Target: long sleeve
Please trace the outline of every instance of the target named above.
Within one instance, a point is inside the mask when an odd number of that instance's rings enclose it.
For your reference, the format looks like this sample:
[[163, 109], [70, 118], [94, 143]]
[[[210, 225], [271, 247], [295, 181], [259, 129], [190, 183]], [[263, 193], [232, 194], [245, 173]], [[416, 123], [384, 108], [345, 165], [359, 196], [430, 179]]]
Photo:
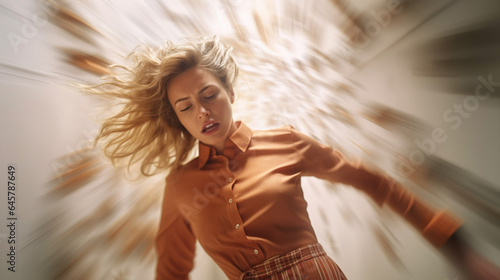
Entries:
[[157, 263], [156, 280], [187, 280], [189, 273], [193, 267], [193, 261], [195, 249], [195, 243], [196, 239], [190, 227], [180, 212], [174, 200], [172, 189], [167, 184], [163, 200], [161, 220], [157, 237], [155, 243], [157, 254]]
[[301, 158], [301, 168], [304, 176], [313, 176], [335, 182], [350, 185], [368, 194], [379, 206], [387, 205], [417, 229], [430, 243], [436, 247], [441, 247], [460, 226], [460, 222], [445, 211], [436, 211], [421, 201], [413, 194], [393, 179], [379, 172], [371, 171], [359, 164], [354, 164], [350, 162], [338, 151], [326, 146], [320, 144], [311, 138], [292, 129], [292, 136], [297, 151]]

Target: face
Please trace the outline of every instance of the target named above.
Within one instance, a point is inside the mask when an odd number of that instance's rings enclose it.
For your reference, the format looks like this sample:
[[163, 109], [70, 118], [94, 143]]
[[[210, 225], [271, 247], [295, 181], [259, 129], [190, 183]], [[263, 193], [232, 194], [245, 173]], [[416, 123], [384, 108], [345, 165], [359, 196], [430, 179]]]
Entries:
[[229, 91], [225, 88], [220, 80], [208, 71], [200, 67], [193, 67], [175, 77], [170, 83], [167, 89], [169, 101], [182, 125], [185, 127], [190, 134], [204, 144], [214, 147], [218, 153], [222, 153], [225, 141], [229, 138], [236, 129], [232, 116], [232, 104], [234, 100], [234, 95], [233, 90]]

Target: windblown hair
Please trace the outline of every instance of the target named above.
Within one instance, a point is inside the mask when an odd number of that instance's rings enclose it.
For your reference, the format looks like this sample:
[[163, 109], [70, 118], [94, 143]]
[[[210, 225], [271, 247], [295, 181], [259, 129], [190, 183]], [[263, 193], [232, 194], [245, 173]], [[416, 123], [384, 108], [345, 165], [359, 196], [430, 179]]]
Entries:
[[170, 81], [183, 72], [195, 66], [200, 66], [219, 78], [228, 91], [232, 90], [238, 75], [238, 66], [231, 54], [232, 49], [223, 45], [217, 36], [194, 38], [180, 44], [166, 42], [160, 46], [156, 47], [145, 45], [137, 47], [129, 56], [132, 61], [133, 66], [115, 65], [109, 67], [109, 74], [104, 77], [105, 81], [101, 84], [84, 87], [87, 92], [107, 97], [118, 98], [121, 102], [116, 104], [118, 111], [103, 121], [95, 141], [103, 144], [104, 153], [114, 165], [119, 161], [125, 160], [129, 170], [132, 165], [139, 164], [142, 175], [149, 176], [165, 170], [172, 171], [185, 163], [196, 144], [196, 140], [182, 125], [168, 99], [167, 90]]

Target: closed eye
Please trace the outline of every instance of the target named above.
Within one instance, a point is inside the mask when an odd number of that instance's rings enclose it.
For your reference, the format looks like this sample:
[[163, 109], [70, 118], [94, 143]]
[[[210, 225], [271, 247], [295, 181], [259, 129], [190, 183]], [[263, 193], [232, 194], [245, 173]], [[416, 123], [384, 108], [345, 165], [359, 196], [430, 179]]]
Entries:
[[185, 108], [180, 110], [180, 112], [184, 112], [191, 108], [193, 106], [191, 105], [190, 105], [186, 107]]
[[204, 97], [205, 100], [209, 100], [215, 98], [216, 94], [214, 94]]

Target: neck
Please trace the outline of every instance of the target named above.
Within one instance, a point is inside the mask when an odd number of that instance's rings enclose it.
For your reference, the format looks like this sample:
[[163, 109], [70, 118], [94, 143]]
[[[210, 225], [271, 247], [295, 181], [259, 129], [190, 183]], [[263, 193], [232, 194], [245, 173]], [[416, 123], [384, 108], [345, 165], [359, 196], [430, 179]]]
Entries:
[[223, 154], [224, 149], [226, 141], [232, 136], [237, 129], [236, 123], [233, 121], [232, 121], [226, 138], [222, 142], [218, 144], [213, 146], [213, 147], [216, 151], [216, 154], [219, 155]]

